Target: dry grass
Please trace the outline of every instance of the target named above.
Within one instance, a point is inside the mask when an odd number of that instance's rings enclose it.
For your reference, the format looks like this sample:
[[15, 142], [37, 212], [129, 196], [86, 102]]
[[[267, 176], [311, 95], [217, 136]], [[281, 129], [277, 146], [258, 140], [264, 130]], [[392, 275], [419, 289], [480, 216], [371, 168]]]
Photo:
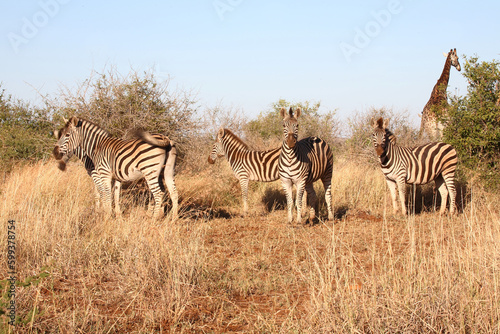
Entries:
[[[0, 240], [7, 240], [7, 220], [16, 219], [17, 269], [19, 280], [28, 283], [17, 287], [17, 314], [20, 318], [15, 330], [20, 333], [52, 332], [71, 333], [145, 333], [154, 332], [205, 333], [234, 332], [303, 333], [350, 332], [367, 333], [436, 332], [491, 333], [500, 331], [500, 196], [485, 193], [475, 186], [468, 190], [469, 198], [459, 216], [449, 217], [426, 211], [405, 218], [389, 216], [392, 210], [381, 172], [369, 166], [359, 166], [347, 159], [341, 159], [334, 165], [333, 192], [337, 221], [298, 226], [287, 224], [279, 182], [251, 185], [251, 216], [243, 219], [238, 215], [241, 206], [239, 185], [222, 162], [199, 176], [178, 175], [177, 182], [182, 201], [183, 217], [155, 222], [148, 218], [146, 206], [128, 205], [122, 220], [106, 220], [94, 210], [92, 183], [82, 167], [70, 164], [68, 173], [59, 172], [52, 160], [13, 171], [0, 188]], [[1, 256], [0, 267], [6, 268], [6, 256]], [[320, 210], [320, 217], [325, 217], [324, 202]], [[37, 276], [44, 271], [50, 274], [46, 277]]]

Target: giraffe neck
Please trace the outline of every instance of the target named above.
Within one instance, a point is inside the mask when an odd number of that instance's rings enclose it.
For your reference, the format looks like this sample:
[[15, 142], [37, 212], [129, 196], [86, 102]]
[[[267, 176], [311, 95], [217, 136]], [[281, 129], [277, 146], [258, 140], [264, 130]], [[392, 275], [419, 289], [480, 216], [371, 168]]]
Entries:
[[434, 102], [442, 102], [438, 100], [441, 100], [446, 98], [446, 90], [448, 85], [450, 74], [451, 64], [451, 60], [450, 55], [448, 55], [441, 75], [436, 84], [433, 90], [432, 97], [431, 95], [431, 100], [437, 100]]

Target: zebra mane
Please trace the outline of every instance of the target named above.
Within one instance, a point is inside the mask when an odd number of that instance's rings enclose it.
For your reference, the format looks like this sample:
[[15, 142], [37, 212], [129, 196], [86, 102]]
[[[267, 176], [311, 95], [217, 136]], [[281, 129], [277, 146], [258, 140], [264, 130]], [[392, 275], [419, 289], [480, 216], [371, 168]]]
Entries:
[[230, 130], [226, 128], [224, 128], [224, 132], [225, 136], [228, 135], [234, 139], [239, 145], [241, 147], [245, 149], [250, 150], [250, 149], [246, 143]]
[[389, 140], [391, 144], [396, 145], [396, 140], [397, 138], [390, 130], [386, 129], [385, 128], [386, 135]]
[[85, 123], [91, 125], [97, 129], [100, 130], [98, 131], [109, 136], [111, 136], [111, 135], [108, 131], [104, 129], [100, 126], [93, 122], [76, 116], [73, 116], [73, 117], [69, 119], [65, 125], [61, 130], [60, 132], [63, 130], [68, 128], [71, 122], [72, 123], [74, 118], [78, 120], [78, 125], [76, 126], [80, 126], [84, 124]]

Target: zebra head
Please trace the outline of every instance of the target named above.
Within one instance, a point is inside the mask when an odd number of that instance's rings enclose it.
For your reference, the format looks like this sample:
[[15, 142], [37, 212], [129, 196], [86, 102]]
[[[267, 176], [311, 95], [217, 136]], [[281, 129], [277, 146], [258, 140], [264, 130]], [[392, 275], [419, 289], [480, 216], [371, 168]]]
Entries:
[[373, 142], [375, 149], [376, 153], [380, 158], [385, 151], [388, 145], [392, 140], [391, 136], [394, 137], [391, 132], [387, 130], [388, 125], [390, 121], [388, 119], [384, 120], [381, 116], [377, 121], [372, 117], [371, 123], [373, 127]]
[[[57, 160], [58, 164], [58, 168], [62, 171], [65, 171], [67, 162], [69, 161], [73, 154], [72, 152], [68, 152], [65, 156], [64, 154], [61, 159]], [[61, 136], [62, 130], [63, 129], [58, 129], [60, 130], [55, 130], [53, 133], [57, 140], [59, 140]]]
[[223, 140], [225, 133], [225, 131], [222, 127], [218, 132], [215, 143], [214, 143], [210, 154], [208, 158], [208, 163], [213, 164], [214, 164], [217, 157], [221, 157], [225, 155], [225, 152], [222, 143], [222, 138]]
[[451, 49], [449, 53], [443, 53], [444, 56], [448, 58], [449, 57], [450, 57], [451, 63], [451, 65], [455, 67], [458, 71], [461, 71], [461, 67], [459, 61], [459, 60], [455, 47], [455, 49]]
[[297, 108], [294, 115], [292, 108], [290, 108], [287, 115], [286, 111], [286, 107], [281, 107], [280, 114], [283, 119], [283, 139], [285, 144], [290, 148], [294, 148], [297, 142], [299, 125], [297, 120], [301, 114], [301, 108]]
[[55, 132], [55, 135], [59, 138], [54, 148], [53, 153], [54, 157], [58, 160], [62, 160], [65, 156], [70, 157], [73, 152], [79, 145], [79, 134], [77, 130], [82, 125], [82, 121], [76, 117], [72, 117], [61, 130]]

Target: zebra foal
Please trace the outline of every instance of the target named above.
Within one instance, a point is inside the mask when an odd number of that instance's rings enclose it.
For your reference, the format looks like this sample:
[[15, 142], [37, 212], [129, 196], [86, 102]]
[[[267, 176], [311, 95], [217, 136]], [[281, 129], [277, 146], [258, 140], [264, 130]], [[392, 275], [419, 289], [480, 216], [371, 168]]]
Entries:
[[445, 213], [448, 195], [450, 196], [450, 213], [453, 214], [455, 210], [455, 205], [456, 191], [454, 183], [454, 177], [458, 160], [456, 151], [451, 145], [441, 142], [435, 142], [415, 147], [401, 147], [396, 144], [396, 139], [392, 132], [387, 129], [389, 121], [379, 117], [379, 120], [371, 119], [373, 130], [373, 142], [377, 156], [379, 156], [380, 166], [384, 175], [392, 197], [394, 214], [398, 213], [397, 198], [397, 194], [398, 190], [403, 215], [407, 215], [407, 211], [405, 203], [406, 191], [406, 184], [425, 184], [434, 180], [442, 201], [440, 211], [441, 214]]
[[313, 185], [313, 183], [321, 178], [325, 191], [325, 196], [328, 212], [328, 219], [333, 220], [332, 202], [331, 193], [331, 182], [333, 166], [333, 155], [329, 146], [325, 141], [317, 137], [309, 137], [297, 142], [299, 125], [297, 120], [300, 116], [302, 110], [298, 107], [294, 115], [292, 108], [290, 108], [288, 114], [285, 108], [281, 108], [280, 114], [283, 119], [283, 139], [278, 166], [280, 178], [287, 197], [288, 219], [289, 224], [293, 221], [293, 185], [295, 185], [297, 190], [296, 198], [297, 216], [296, 222], [300, 224], [301, 218], [302, 197], [305, 190], [307, 193], [307, 201], [310, 206], [309, 219], [311, 222], [315, 217], [316, 196]]
[[163, 193], [160, 183], [160, 177], [162, 172], [173, 203], [172, 214], [177, 217], [178, 209], [178, 196], [174, 180], [174, 171], [176, 156], [175, 144], [171, 143], [167, 137], [160, 135], [155, 136], [145, 132], [139, 131], [135, 134], [139, 139], [125, 140], [112, 137], [109, 133], [91, 122], [73, 116], [61, 130], [60, 135], [53, 152], [56, 159], [61, 160], [65, 155], [72, 154], [79, 149], [93, 162], [99, 183], [96, 182], [96, 188], [100, 190], [101, 199], [105, 210], [110, 216], [111, 212], [111, 198], [114, 184], [118, 186], [121, 182], [137, 180], [144, 177], [154, 197], [153, 217], [158, 218], [161, 214], [160, 210], [163, 197]]

